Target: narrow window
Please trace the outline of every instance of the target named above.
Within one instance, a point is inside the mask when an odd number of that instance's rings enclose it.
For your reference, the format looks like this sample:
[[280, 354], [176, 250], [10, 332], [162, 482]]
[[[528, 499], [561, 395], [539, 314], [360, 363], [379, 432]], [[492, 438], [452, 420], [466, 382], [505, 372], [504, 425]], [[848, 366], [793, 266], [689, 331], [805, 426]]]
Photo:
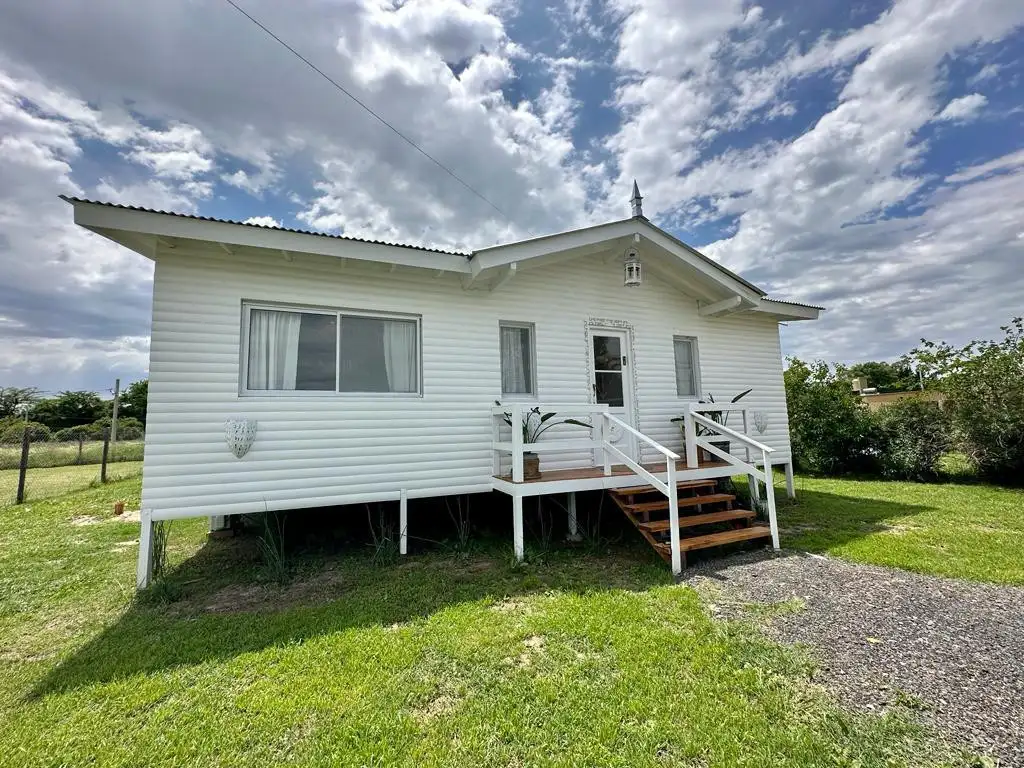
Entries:
[[674, 348], [677, 394], [681, 397], [697, 397], [699, 392], [699, 385], [696, 348], [696, 339], [688, 337], [674, 337]]
[[500, 336], [502, 395], [532, 395], [536, 393], [534, 363], [534, 330], [532, 324], [510, 323], [503, 322], [499, 324]]

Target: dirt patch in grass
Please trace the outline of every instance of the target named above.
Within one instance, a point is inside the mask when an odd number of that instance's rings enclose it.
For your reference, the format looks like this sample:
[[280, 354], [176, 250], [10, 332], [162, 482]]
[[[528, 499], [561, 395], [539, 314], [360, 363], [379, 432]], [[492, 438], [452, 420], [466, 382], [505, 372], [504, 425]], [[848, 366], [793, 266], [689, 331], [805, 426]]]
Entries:
[[89, 515], [79, 515], [72, 518], [70, 522], [72, 526], [81, 527], [98, 524], [104, 521], [100, 518]]
[[221, 613], [280, 612], [299, 606], [326, 602], [343, 596], [345, 579], [342, 573], [333, 568], [329, 567], [311, 576], [282, 586], [262, 583], [252, 584], [233, 584], [221, 588], [212, 594], [184, 600], [177, 604], [175, 613], [185, 614], [206, 613]]

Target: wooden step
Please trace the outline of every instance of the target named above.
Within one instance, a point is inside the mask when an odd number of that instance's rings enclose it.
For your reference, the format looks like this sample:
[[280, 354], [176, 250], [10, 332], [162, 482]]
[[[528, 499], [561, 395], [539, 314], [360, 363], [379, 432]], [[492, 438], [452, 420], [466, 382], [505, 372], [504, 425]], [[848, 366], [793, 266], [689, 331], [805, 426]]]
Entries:
[[[650, 485], [640, 485], [613, 489], [609, 489], [609, 493], [615, 496], [628, 496], [649, 493], [660, 493], [657, 489]], [[704, 480], [685, 480], [677, 482], [677, 490], [704, 488], [714, 488], [718, 481], [715, 479], [708, 479]]]
[[[752, 511], [739, 509], [734, 509], [711, 513], [679, 516], [679, 528], [684, 528], [736, 520], [748, 520], [756, 517], [756, 513]], [[670, 531], [670, 521], [666, 520], [637, 523], [639, 527], [653, 533]]]
[[[678, 506], [682, 508], [714, 503], [731, 502], [737, 497], [733, 494], [716, 493], [690, 497], [682, 497], [678, 499]], [[666, 497], [656, 501], [621, 505], [624, 509], [632, 513], [641, 513], [667, 510], [669, 506], [669, 501]]]
[[[766, 525], [757, 525], [749, 527], [699, 536], [682, 538], [680, 542], [680, 549], [683, 553], [690, 551], [771, 536], [770, 528]], [[655, 547], [663, 556], [668, 557], [671, 553], [670, 543], [658, 543]]]

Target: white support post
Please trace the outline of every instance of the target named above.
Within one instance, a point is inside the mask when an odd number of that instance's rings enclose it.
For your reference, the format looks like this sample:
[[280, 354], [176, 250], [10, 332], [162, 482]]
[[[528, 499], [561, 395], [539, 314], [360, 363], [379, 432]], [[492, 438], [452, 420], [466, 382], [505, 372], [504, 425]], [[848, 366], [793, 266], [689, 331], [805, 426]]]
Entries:
[[512, 497], [513, 503], [513, 532], [514, 554], [517, 562], [521, 562], [525, 559], [524, 545], [523, 522], [523, 497], [515, 492]]
[[760, 487], [759, 482], [754, 475], [748, 475], [748, 486], [752, 504], [756, 505], [756, 503], [760, 501]]
[[765, 477], [765, 489], [768, 511], [769, 522], [773, 546], [777, 552], [780, 548], [780, 544], [776, 511], [776, 507], [773, 482], [773, 473], [768, 453], [762, 450], [763, 466]]
[[[748, 409], [744, 407], [742, 410], [743, 432], [744, 435], [749, 435], [749, 426]], [[746, 464], [751, 464], [751, 450], [749, 445], [745, 445]]]
[[784, 466], [787, 497], [790, 499], [796, 499], [793, 462], [791, 458]]
[[572, 542], [580, 542], [582, 539], [578, 532], [577, 510], [576, 501], [576, 492], [568, 492], [567, 497], [568, 529], [568, 540]]
[[145, 589], [149, 584], [152, 576], [153, 558], [153, 522], [150, 510], [143, 508], [140, 513], [140, 527], [139, 550], [137, 569], [137, 590]]
[[[602, 413], [601, 419], [603, 424], [602, 431], [602, 439], [606, 442], [610, 442], [611, 432], [611, 425], [606, 417], [606, 413]], [[611, 452], [605, 448], [603, 451], [603, 473], [606, 477], [611, 475]]]
[[[491, 418], [492, 438], [492, 445], [500, 442], [500, 417], [492, 414]], [[501, 472], [501, 452], [498, 450], [493, 450], [493, 476], [500, 476]]]
[[680, 543], [679, 516], [677, 482], [677, 471], [674, 460], [667, 460], [667, 476], [669, 511], [671, 558], [672, 573], [677, 576], [681, 574], [682, 570]]
[[399, 546], [400, 555], [406, 555], [408, 548], [408, 498], [406, 489], [400, 490], [399, 507], [399, 527], [400, 531]]
[[[512, 480], [516, 483], [522, 483], [524, 480], [523, 451], [522, 406], [518, 403], [514, 403], [511, 408], [512, 438]], [[521, 498], [520, 500], [520, 524], [521, 522]]]
[[602, 412], [591, 412], [591, 420], [592, 424], [591, 437], [595, 444], [593, 451], [593, 462], [595, 467], [599, 466], [603, 466], [605, 459], [605, 451], [603, 447], [605, 420]]
[[698, 467], [698, 461], [696, 437], [696, 426], [691, 412], [688, 409], [684, 414], [684, 423], [686, 462], [686, 467], [692, 469]]

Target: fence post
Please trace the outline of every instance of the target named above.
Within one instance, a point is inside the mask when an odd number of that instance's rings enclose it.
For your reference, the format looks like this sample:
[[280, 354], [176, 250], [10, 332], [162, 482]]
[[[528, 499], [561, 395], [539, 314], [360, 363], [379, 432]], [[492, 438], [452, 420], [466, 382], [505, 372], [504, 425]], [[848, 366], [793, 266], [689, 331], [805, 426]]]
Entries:
[[110, 429], [104, 429], [100, 479], [101, 484], [105, 484], [107, 481], [107, 468], [110, 443]]
[[110, 433], [110, 441], [116, 444], [120, 393], [120, 378], [116, 378], [112, 406], [112, 411]]
[[26, 478], [30, 448], [30, 430], [27, 425], [23, 431], [21, 453], [19, 467], [19, 475], [16, 496], [16, 504], [24, 503]]

